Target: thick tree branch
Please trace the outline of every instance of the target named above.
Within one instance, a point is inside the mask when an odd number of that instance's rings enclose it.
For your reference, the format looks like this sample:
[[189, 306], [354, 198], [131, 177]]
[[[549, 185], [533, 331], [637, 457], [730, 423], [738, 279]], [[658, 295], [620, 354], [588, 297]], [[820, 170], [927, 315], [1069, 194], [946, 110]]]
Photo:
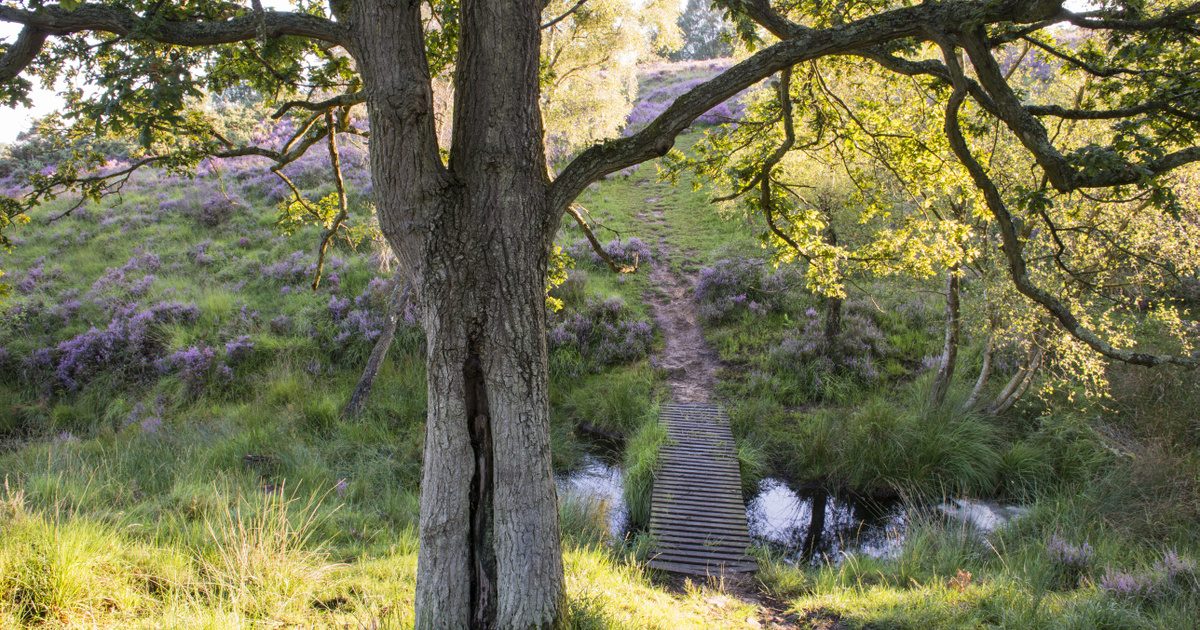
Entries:
[[224, 20], [194, 20], [182, 21], [143, 16], [123, 7], [109, 4], [85, 3], [69, 11], [56, 3], [32, 10], [0, 5], [0, 22], [20, 24], [54, 36], [88, 32], [110, 33], [138, 40], [185, 46], [206, 46], [230, 43], [264, 37], [295, 36], [315, 39], [344, 46], [348, 40], [346, 27], [327, 19], [302, 13], [268, 11], [257, 13], [252, 11]]
[[33, 60], [41, 50], [48, 35], [45, 31], [35, 27], [25, 26], [21, 31], [16, 41], [7, 48], [0, 60], [0, 83], [10, 81], [19, 75]]
[[[923, 37], [932, 29], [943, 27], [946, 31], [967, 23], [983, 24], [1000, 22], [1027, 23], [1046, 19], [1060, 12], [1061, 0], [1007, 0], [999, 2], [967, 1], [947, 3], [929, 3], [891, 10], [833, 27], [818, 30], [772, 21], [786, 39], [764, 49], [679, 97], [660, 115], [640, 131], [630, 136], [595, 145], [586, 150], [568, 165], [551, 188], [552, 207], [560, 212], [591, 182], [606, 174], [665, 154], [672, 147], [676, 137], [700, 115], [768, 76], [801, 62], [835, 54], [854, 54], [906, 37]], [[763, 6], [760, 1], [747, 3], [748, 7]]]
[[986, 204], [1000, 229], [1002, 249], [1006, 257], [1009, 273], [1018, 291], [1042, 306], [1073, 336], [1104, 356], [1124, 362], [1147, 366], [1174, 364], [1189, 367], [1200, 366], [1200, 357], [1164, 356], [1115, 348], [1082, 323], [1066, 304], [1047, 291], [1036, 285], [1030, 277], [1023, 255], [1023, 247], [1013, 218], [998, 188], [971, 151], [961, 130], [959, 114], [968, 89], [962, 69], [959, 65], [953, 48], [944, 47], [946, 65], [951, 71], [955, 87], [946, 107], [944, 129], [951, 148], [983, 195]]
[[361, 91], [338, 95], [321, 101], [295, 100], [285, 102], [278, 107], [272, 116], [275, 120], [281, 118], [292, 109], [301, 109], [311, 111], [321, 112], [340, 107], [347, 107], [363, 103], [366, 99], [366, 93]]
[[[1104, 149], [1107, 165], [1102, 168], [1092, 168], [1084, 172], [1077, 171], [1068, 160], [1053, 144], [1045, 127], [1023, 104], [1004, 78], [988, 46], [983, 28], [980, 26], [963, 31], [959, 36], [976, 72], [979, 82], [990, 98], [992, 106], [988, 109], [1002, 120], [1032, 154], [1056, 190], [1066, 192], [1084, 188], [1110, 187], [1137, 183], [1192, 162], [1200, 161], [1200, 147], [1191, 147], [1168, 154], [1160, 158], [1139, 163], [1129, 162], [1114, 151]], [[965, 79], [961, 87], [968, 89]]]

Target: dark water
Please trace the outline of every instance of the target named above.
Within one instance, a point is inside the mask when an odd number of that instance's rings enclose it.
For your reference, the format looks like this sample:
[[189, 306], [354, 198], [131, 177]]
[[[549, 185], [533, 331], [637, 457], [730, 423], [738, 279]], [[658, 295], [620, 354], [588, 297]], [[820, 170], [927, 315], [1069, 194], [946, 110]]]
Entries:
[[616, 539], [621, 539], [628, 528], [629, 515], [623, 496], [623, 471], [618, 465], [604, 457], [593, 454], [585, 454], [582, 459], [582, 465], [574, 470], [558, 475], [556, 479], [560, 497], [572, 496], [581, 500], [598, 502], [606, 506], [609, 523], [609, 533]]
[[840, 562], [846, 555], [854, 553], [876, 558], [892, 558], [899, 554], [907, 528], [907, 512], [900, 502], [867, 502], [816, 491], [797, 492], [779, 479], [767, 478], [760, 482], [757, 492], [746, 504], [751, 537], [758, 543], [783, 552], [786, 559], [795, 562]]
[[[838, 562], [850, 552], [877, 558], [889, 558], [898, 554], [903, 542], [907, 524], [906, 511], [901, 503], [871, 504], [833, 495], [823, 496], [815, 492], [796, 492], [780, 479], [768, 478], [761, 481], [756, 494], [747, 501], [747, 514], [751, 536], [756, 543], [771, 547], [783, 553], [786, 559], [793, 562]], [[559, 496], [600, 503], [607, 508], [610, 534], [619, 541], [628, 530], [628, 513], [623, 496], [623, 471], [611, 458], [598, 454], [588, 454], [583, 457], [581, 466], [557, 477]], [[811, 530], [815, 506], [819, 508], [824, 502], [824, 510], [816, 509], [819, 530]]]

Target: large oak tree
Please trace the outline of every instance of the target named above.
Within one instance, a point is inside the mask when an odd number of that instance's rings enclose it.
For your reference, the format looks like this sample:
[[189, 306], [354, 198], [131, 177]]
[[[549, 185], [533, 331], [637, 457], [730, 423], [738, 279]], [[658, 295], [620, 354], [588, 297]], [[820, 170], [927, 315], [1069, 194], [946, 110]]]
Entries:
[[[1007, 200], [963, 138], [958, 113], [968, 99], [1009, 128], [1059, 194], [1123, 186], [1152, 186], [1161, 174], [1198, 160], [1196, 4], [1110, 2], [1085, 13], [1064, 10], [1061, 0], [949, 0], [919, 4], [893, 0], [843, 2], [728, 0], [716, 2], [758, 51], [678, 98], [656, 119], [633, 135], [596, 143], [548, 175], [540, 97], [543, 29], [564, 19], [545, 10], [545, 0], [301, 0], [294, 12], [265, 11], [258, 1], [182, 0], [59, 1], [11, 0], [0, 3], [0, 20], [22, 28], [0, 57], [0, 93], [12, 103], [28, 98], [31, 74], [50, 82], [65, 76], [90, 87], [69, 93], [68, 104], [79, 125], [137, 135], [145, 151], [129, 165], [185, 169], [204, 156], [259, 155], [284, 165], [334, 133], [368, 134], [378, 220], [418, 295], [428, 347], [428, 410], [422, 488], [416, 610], [418, 628], [549, 627], [559, 617], [564, 584], [549, 446], [544, 286], [552, 240], [573, 199], [590, 183], [609, 173], [663, 155], [695, 118], [746, 88], [804, 62], [836, 55], [946, 84], [943, 132], [998, 224], [1010, 274], [1018, 290], [1046, 308], [1064, 328], [1101, 353], [1137, 364], [1196, 363], [1195, 357], [1157, 355], [1117, 348], [1084, 325], [1065, 303], [1033, 282], [1023, 259], [1023, 237]], [[1044, 33], [1060, 24], [1109, 33], [1123, 56], [1110, 63], [1094, 55], [1076, 59], [1100, 78], [1129, 77], [1087, 105], [1024, 102], [999, 69], [994, 51], [1012, 40]], [[297, 132], [280, 147], [245, 146], [219, 132], [189, 105], [202, 93], [240, 85], [273, 96], [282, 114], [298, 119]], [[90, 197], [113, 190], [127, 171], [95, 174], [100, 163], [82, 157], [78, 165], [33, 180], [30, 195], [5, 202], [0, 229], [45, 195], [74, 186]], [[1063, 153], [1047, 131], [1046, 117], [1107, 120], [1131, 133], [1115, 134], [1112, 144]], [[438, 145], [432, 77], [452, 73], [453, 113], [449, 143]], [[356, 128], [348, 108], [365, 103], [370, 130]], [[587, 0], [567, 4], [567, 13], [587, 10]]]

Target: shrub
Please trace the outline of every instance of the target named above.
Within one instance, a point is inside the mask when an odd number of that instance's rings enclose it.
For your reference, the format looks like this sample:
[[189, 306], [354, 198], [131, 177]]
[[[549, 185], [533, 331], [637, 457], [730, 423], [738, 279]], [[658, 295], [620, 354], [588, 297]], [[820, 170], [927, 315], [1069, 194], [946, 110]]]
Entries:
[[782, 271], [772, 271], [766, 262], [760, 259], [739, 258], [718, 260], [713, 266], [701, 269], [696, 283], [694, 298], [698, 305], [700, 316], [711, 322], [721, 322], [746, 313], [760, 315], [779, 310], [782, 306], [786, 284]]
[[222, 196], [208, 198], [195, 209], [194, 216], [198, 223], [209, 228], [216, 228], [227, 222], [244, 204], [235, 199]]
[[[553, 320], [548, 336], [549, 346], [555, 352], [557, 360], [563, 353], [568, 357], [575, 352], [594, 372], [605, 366], [627, 363], [643, 358], [649, 354], [653, 343], [654, 329], [650, 321], [633, 318], [632, 312], [620, 298], [612, 297], [602, 300], [588, 300], [582, 309], [577, 311], [560, 311], [553, 315]], [[555, 368], [561, 370], [564, 362], [559, 360]]]
[[[172, 302], [164, 302], [140, 311], [130, 306], [118, 312], [104, 330], [93, 328], [59, 344], [51, 354], [48, 349], [43, 349], [46, 358], [53, 356], [55, 375], [60, 385], [69, 390], [76, 390], [85, 382], [103, 371], [117, 371], [133, 377], [145, 372], [162, 358], [163, 345], [155, 333], [158, 327], [167, 323], [191, 323], [199, 317], [199, 310], [196, 306]], [[38, 357], [30, 356], [31, 362], [38, 362]]]
[[159, 371], [163, 373], [176, 373], [193, 394], [203, 390], [215, 366], [215, 352], [211, 347], [200, 345], [179, 350], [156, 362]]
[[[617, 265], [634, 265], [645, 264], [652, 260], [653, 254], [650, 246], [636, 236], [623, 240], [614, 238], [601, 246], [604, 251]], [[569, 255], [576, 260], [586, 260], [597, 266], [607, 268], [606, 264], [599, 254], [595, 251], [587, 239], [578, 239], [567, 250]]]
[[799, 335], [785, 339], [772, 355], [775, 365], [785, 369], [790, 366], [813, 364], [819, 373], [837, 373], [852, 376], [864, 382], [872, 382], [880, 379], [879, 363], [890, 351], [885, 335], [872, 319], [857, 302], [849, 302], [843, 306], [841, 333], [829, 340], [824, 333], [824, 321], [814, 308], [807, 309]]
[[1076, 545], [1069, 542], [1057, 535], [1052, 535], [1046, 546], [1047, 555], [1058, 574], [1060, 586], [1071, 587], [1078, 583], [1079, 579], [1090, 567], [1095, 555], [1092, 546], [1086, 542]]

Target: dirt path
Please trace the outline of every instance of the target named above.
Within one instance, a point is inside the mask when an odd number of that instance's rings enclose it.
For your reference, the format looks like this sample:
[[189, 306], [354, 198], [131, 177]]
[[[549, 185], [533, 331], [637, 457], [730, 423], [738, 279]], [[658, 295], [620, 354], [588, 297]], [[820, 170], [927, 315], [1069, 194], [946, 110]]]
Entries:
[[[718, 357], [705, 341], [694, 301], [695, 275], [673, 270], [670, 263], [673, 250], [667, 238], [671, 228], [665, 218], [659, 197], [646, 198], [647, 209], [635, 215], [646, 226], [645, 234], [656, 237], [654, 256], [649, 265], [650, 290], [645, 298], [665, 340], [664, 348], [652, 358], [653, 363], [667, 372], [667, 380], [674, 402], [710, 402], [717, 379], [715, 374], [722, 366]], [[787, 611], [787, 605], [765, 594], [754, 576], [736, 575], [722, 579], [716, 586], [719, 593], [708, 599], [709, 604], [719, 608], [726, 606], [722, 598], [730, 597], [752, 605], [758, 610], [758, 618], [747, 620], [749, 626], [774, 630], [801, 628], [837, 629], [839, 625], [803, 619]], [[682, 593], [686, 590], [683, 585], [688, 578], [672, 574], [667, 580], [668, 589]]]
[[[720, 362], [705, 340], [699, 323], [693, 298], [694, 276], [683, 274], [672, 269], [670, 263], [672, 250], [663, 232], [669, 229], [661, 210], [652, 206], [650, 210], [638, 215], [658, 237], [655, 254], [650, 264], [649, 277], [652, 287], [646, 299], [665, 340], [665, 347], [653, 357], [654, 364], [665, 370], [674, 402], [706, 402], [710, 400]], [[657, 204], [660, 200], [652, 197], [646, 200], [648, 204]]]

